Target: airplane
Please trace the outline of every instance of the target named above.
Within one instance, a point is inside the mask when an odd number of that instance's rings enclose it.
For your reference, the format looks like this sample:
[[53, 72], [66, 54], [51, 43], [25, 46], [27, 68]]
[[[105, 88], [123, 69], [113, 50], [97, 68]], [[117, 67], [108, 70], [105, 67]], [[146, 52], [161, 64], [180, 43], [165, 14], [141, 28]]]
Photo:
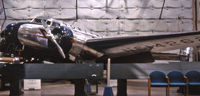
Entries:
[[96, 33], [83, 31], [64, 22], [50, 18], [44, 17], [45, 16], [40, 16], [35, 18], [29, 22], [22, 22], [14, 23], [7, 25], [5, 29], [0, 34], [1, 38], [0, 45], [0, 52], [2, 52], [7, 56], [15, 57], [19, 57], [24, 62], [40, 62], [45, 60], [50, 61], [56, 63], [63, 62], [67, 63], [68, 62], [84, 63], [89, 62], [106, 62], [107, 58], [111, 58], [112, 62], [127, 63], [127, 62], [138, 63], [154, 62], [155, 59], [152, 55], [152, 53], [183, 48], [190, 46], [191, 47], [200, 45], [200, 31], [188, 32], [180, 32], [161, 34], [141, 36], [133, 36], [113, 37], [109, 37], [105, 38], [100, 35]]

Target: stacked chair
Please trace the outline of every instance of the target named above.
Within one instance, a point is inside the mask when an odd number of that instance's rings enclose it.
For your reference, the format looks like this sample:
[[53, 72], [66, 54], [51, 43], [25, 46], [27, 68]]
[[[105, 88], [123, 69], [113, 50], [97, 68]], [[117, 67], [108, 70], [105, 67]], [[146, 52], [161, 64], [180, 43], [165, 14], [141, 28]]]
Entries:
[[184, 89], [184, 95], [187, 96], [188, 96], [189, 92], [189, 87], [192, 86], [200, 86], [200, 72], [193, 70], [188, 71], [185, 75], [181, 72], [177, 70], [173, 70], [171, 71], [166, 75], [164, 72], [160, 71], [154, 71], [149, 74], [148, 79], [148, 96], [151, 96], [151, 87], [166, 87], [166, 96], [169, 96], [170, 94], [170, 87], [183, 87]]

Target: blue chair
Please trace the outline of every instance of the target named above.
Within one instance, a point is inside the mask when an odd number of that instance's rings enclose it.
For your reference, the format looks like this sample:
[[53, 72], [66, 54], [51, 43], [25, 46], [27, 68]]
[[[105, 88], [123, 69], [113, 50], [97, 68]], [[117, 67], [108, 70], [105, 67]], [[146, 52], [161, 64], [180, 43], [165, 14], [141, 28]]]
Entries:
[[200, 86], [200, 72], [199, 72], [195, 70], [191, 70], [187, 72], [186, 73], [185, 75], [188, 79], [188, 83], [191, 89], [188, 93], [189, 95], [189, 92], [193, 90], [195, 87], [195, 90], [197, 85], [197, 87]]
[[164, 72], [160, 71], [154, 71], [150, 73], [148, 79], [148, 96], [151, 96], [151, 87], [166, 87], [166, 96], [169, 96], [169, 87], [168, 78], [165, 74]]
[[191, 86], [199, 86], [200, 84], [200, 72], [193, 70], [186, 72], [185, 76], [188, 78], [188, 84]]
[[181, 73], [181, 72], [177, 70], [172, 70], [174, 71], [170, 71], [167, 75], [169, 79], [169, 86], [172, 87], [185, 87], [185, 93], [184, 91], [185, 95], [186, 96], [188, 95], [188, 84], [187, 77], [182, 74], [184, 73]]

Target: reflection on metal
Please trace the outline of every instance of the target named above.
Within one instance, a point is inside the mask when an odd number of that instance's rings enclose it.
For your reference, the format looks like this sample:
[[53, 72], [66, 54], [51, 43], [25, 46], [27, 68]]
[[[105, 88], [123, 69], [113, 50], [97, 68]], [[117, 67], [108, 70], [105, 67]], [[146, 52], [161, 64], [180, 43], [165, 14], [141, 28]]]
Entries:
[[4, 62], [12, 64], [19, 64], [20, 60], [20, 58], [16, 57], [0, 57], [0, 62]]
[[42, 32], [41, 30], [44, 30], [44, 27], [42, 25], [32, 24], [24, 24], [22, 25], [21, 25], [18, 31], [18, 39], [20, 40], [21, 44], [35, 47], [48, 48], [48, 40]]

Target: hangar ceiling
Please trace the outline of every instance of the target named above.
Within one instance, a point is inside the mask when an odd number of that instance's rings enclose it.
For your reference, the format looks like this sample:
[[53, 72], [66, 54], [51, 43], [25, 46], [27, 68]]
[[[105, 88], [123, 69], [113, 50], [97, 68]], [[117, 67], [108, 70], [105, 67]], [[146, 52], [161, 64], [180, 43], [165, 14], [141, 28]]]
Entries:
[[[161, 19], [159, 19], [164, 0], [0, 0], [0, 22], [1, 26], [4, 21], [6, 14], [6, 20], [4, 26], [11, 22], [24, 21], [30, 20], [37, 16], [43, 15], [55, 18], [57, 19], [61, 19], [65, 21], [80, 27], [84, 30], [98, 32], [104, 36], [129, 35], [146, 35], [154, 33], [165, 32], [163, 33], [170, 32], [175, 32], [190, 31], [194, 30], [193, 0], [166, 0], [164, 7], [163, 13]], [[5, 5], [3, 9], [2, 3]], [[3, 12], [5, 7], [5, 13]]]

